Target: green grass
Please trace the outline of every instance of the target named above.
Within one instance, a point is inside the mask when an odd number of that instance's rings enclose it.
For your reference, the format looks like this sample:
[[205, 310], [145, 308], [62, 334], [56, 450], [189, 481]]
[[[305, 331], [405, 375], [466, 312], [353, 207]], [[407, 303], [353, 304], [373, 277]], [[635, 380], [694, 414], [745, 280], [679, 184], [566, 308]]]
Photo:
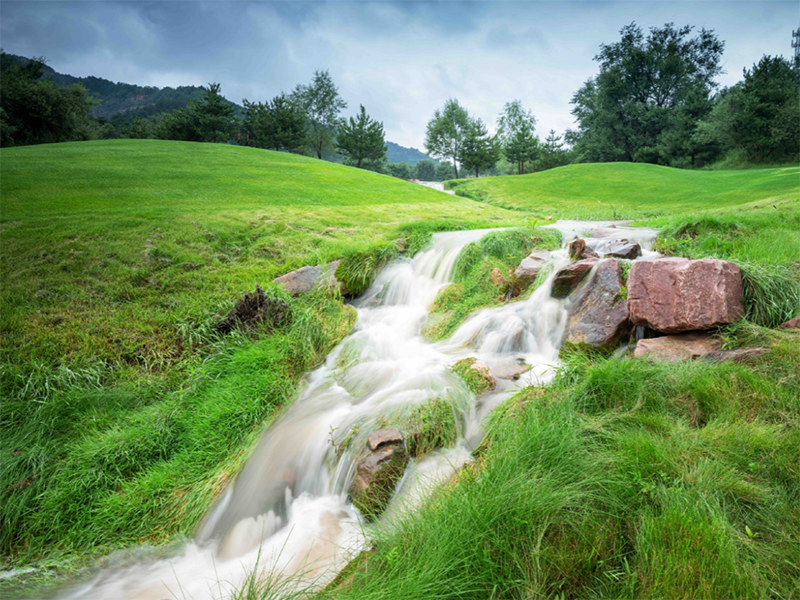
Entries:
[[689, 171], [639, 163], [604, 163], [571, 165], [528, 175], [459, 180], [449, 182], [450, 188], [476, 200], [489, 204], [532, 212], [541, 217], [588, 219], [642, 219], [674, 214], [691, 214], [696, 211], [731, 209], [754, 203], [768, 205], [800, 200], [800, 166], [740, 171]]
[[[421, 247], [435, 230], [513, 224], [516, 214], [453, 197], [389, 177], [293, 155], [222, 145], [126, 140], [3, 149], [0, 153], [2, 176], [2, 293], [0, 366], [2, 467], [0, 552], [6, 565], [73, 557], [146, 541], [158, 543], [189, 533], [240, 466], [270, 417], [293, 397], [301, 375], [315, 366], [352, 326], [353, 313], [337, 298], [321, 295], [293, 300], [270, 285], [275, 276], [301, 266], [345, 258], [355, 278], [366, 270], [351, 258], [404, 236]], [[213, 327], [243, 294], [259, 284], [288, 303], [291, 318], [280, 325], [221, 336]], [[379, 266], [373, 263], [365, 276], [372, 276]]]

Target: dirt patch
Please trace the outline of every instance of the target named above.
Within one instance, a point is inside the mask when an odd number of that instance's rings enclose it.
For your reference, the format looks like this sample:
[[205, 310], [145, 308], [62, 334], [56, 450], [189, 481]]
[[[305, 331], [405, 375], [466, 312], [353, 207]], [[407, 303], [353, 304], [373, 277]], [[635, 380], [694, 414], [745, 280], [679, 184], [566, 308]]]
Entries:
[[215, 325], [215, 329], [222, 333], [228, 333], [238, 326], [251, 326], [262, 323], [267, 323], [272, 326], [277, 326], [283, 323], [288, 317], [289, 307], [284, 301], [268, 297], [259, 285], [254, 292], [245, 292], [242, 298], [236, 302], [234, 309], [222, 320]]

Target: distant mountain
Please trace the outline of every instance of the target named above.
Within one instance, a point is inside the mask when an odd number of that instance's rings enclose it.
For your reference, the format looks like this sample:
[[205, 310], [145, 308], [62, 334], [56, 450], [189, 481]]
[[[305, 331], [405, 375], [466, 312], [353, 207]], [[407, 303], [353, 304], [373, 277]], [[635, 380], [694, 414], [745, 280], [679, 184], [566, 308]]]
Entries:
[[[94, 116], [107, 118], [117, 125], [132, 123], [137, 116], [144, 118], [158, 114], [170, 112], [188, 105], [190, 100], [202, 98], [206, 90], [199, 86], [183, 86], [176, 88], [167, 87], [163, 88], [122, 83], [115, 83], [109, 80], [92, 76], [82, 78], [60, 73], [45, 65], [42, 78], [48, 78], [58, 85], [65, 86], [77, 83], [83, 85], [92, 96], [100, 102], [93, 109]], [[30, 59], [21, 56], [10, 55], [13, 60], [26, 62]], [[239, 112], [244, 108], [231, 102]]]
[[392, 142], [387, 141], [386, 144], [388, 146], [387, 153], [387, 161], [393, 163], [405, 163], [414, 166], [421, 160], [430, 160], [437, 164], [438, 162], [415, 148], [410, 148], [404, 147]]

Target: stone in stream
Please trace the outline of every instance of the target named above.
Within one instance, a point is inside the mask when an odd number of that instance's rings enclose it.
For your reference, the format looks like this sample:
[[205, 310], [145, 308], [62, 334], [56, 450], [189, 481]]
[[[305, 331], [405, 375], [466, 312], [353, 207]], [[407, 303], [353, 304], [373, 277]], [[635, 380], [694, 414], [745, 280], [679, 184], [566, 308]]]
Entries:
[[577, 238], [570, 243], [568, 248], [570, 259], [574, 260], [578, 260], [594, 258], [599, 258], [599, 255], [593, 250], [587, 246], [587, 242], [582, 238]]
[[628, 279], [628, 297], [633, 325], [642, 325], [663, 333], [678, 333], [686, 331], [705, 330], [736, 321], [744, 315], [741, 271], [735, 263], [714, 259], [689, 260], [682, 258], [668, 258], [655, 261], [634, 261]]
[[597, 240], [593, 240], [588, 243], [592, 249], [607, 258], [619, 258], [633, 260], [641, 256], [642, 252], [641, 246], [638, 242], [625, 239], [601, 239]]
[[395, 427], [374, 432], [369, 438], [367, 444], [368, 452], [359, 459], [356, 466], [356, 475], [350, 488], [349, 493], [354, 505], [368, 521], [372, 521], [385, 510], [397, 484], [404, 472], [408, 461], [408, 455], [404, 446], [404, 438]]
[[630, 334], [632, 326], [629, 320], [628, 304], [623, 293], [622, 267], [617, 259], [609, 259], [601, 262], [592, 280], [587, 284], [577, 305], [570, 312], [564, 338], [569, 343], [607, 349], [612, 347], [621, 339]]
[[534, 251], [529, 256], [522, 260], [515, 271], [512, 279], [513, 287], [513, 296], [517, 296], [531, 285], [541, 271], [541, 270], [550, 258], [550, 252], [546, 251]]
[[800, 329], [800, 316], [798, 316], [781, 324], [779, 327], [781, 329]]
[[317, 287], [321, 286], [332, 289], [340, 285], [335, 276], [336, 269], [338, 268], [340, 261], [336, 261], [324, 266], [306, 266], [276, 278], [272, 281], [282, 286], [292, 295], [297, 295], [310, 292]]
[[591, 270], [597, 262], [597, 259], [585, 259], [570, 264], [564, 267], [557, 272], [553, 280], [551, 295], [555, 298], [563, 298], [569, 295], [581, 282]]
[[482, 361], [474, 357], [469, 357], [458, 361], [451, 366], [451, 370], [463, 380], [467, 385], [477, 396], [496, 388], [496, 381], [487, 365]]

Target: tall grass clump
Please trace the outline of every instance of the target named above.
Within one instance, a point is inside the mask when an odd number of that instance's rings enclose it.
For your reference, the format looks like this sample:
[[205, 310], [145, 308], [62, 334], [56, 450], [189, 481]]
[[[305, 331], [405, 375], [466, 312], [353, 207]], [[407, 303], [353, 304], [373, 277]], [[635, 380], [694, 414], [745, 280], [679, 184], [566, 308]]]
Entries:
[[365, 249], [351, 251], [344, 256], [336, 270], [335, 276], [342, 284], [347, 295], [356, 296], [366, 291], [380, 271], [386, 265], [398, 255], [398, 251], [394, 242], [384, 242]]
[[784, 265], [778, 265], [740, 264], [742, 272], [743, 296], [747, 320], [764, 327], [776, 327], [800, 313], [800, 278]]

